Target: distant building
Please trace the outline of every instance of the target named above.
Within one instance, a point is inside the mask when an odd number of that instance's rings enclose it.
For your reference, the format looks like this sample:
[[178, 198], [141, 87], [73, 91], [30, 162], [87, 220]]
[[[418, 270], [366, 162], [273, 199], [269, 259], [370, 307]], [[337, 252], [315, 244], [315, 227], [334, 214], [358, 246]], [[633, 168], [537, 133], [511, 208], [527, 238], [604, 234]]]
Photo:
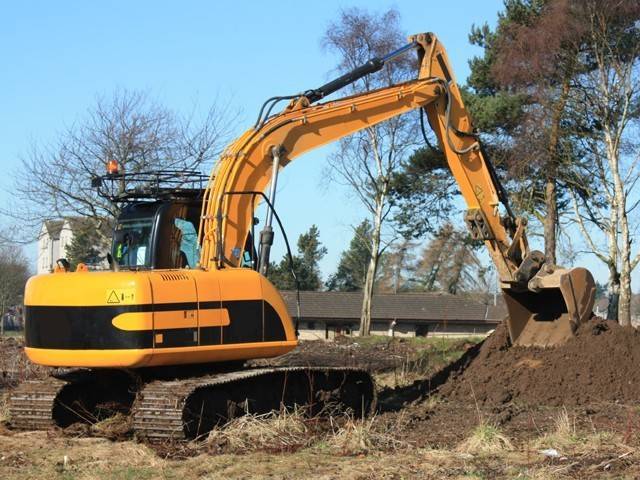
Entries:
[[[391, 335], [401, 337], [424, 336], [454, 336], [485, 335], [495, 328], [506, 315], [506, 310], [500, 296], [494, 306], [493, 297], [487, 302], [478, 297], [431, 292], [419, 293], [377, 294], [373, 297], [371, 333], [378, 335]], [[300, 339], [332, 339], [337, 335], [358, 335], [363, 292], [306, 292], [300, 292], [301, 317], [299, 323]], [[286, 302], [289, 313], [295, 320], [297, 314], [296, 299], [296, 291], [283, 291], [282, 294]]]
[[[38, 238], [37, 274], [50, 273], [55, 268], [57, 259], [66, 258], [66, 247], [70, 245], [74, 237], [74, 233], [83, 228], [96, 228], [93, 225], [93, 220], [82, 217], [68, 217], [58, 220], [50, 220], [43, 222]], [[106, 260], [99, 265], [93, 267], [106, 268]]]

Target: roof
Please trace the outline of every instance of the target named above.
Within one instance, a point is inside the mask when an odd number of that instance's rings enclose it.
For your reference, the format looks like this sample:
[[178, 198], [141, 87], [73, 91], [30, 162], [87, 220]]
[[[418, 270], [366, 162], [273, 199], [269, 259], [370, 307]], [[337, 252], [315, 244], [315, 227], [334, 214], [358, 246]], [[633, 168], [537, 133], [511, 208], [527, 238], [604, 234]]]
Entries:
[[[72, 216], [54, 220], [46, 220], [44, 223], [44, 228], [49, 236], [54, 239], [58, 239], [61, 231], [65, 228], [65, 225], [73, 232], [85, 230], [92, 230], [96, 228], [97, 224], [96, 220], [90, 217]], [[99, 227], [103, 235], [110, 236], [111, 231], [112, 229], [109, 221], [105, 219], [99, 222]]]
[[54, 238], [59, 238], [59, 236], [64, 224], [64, 220], [48, 220], [44, 222], [44, 227], [50, 237]]
[[[505, 308], [501, 299], [497, 305], [483, 303], [476, 298], [464, 295], [454, 295], [437, 292], [414, 292], [416, 293], [375, 294], [373, 298], [372, 313], [372, 321], [385, 320], [442, 321], [485, 321], [494, 323], [502, 320], [505, 315]], [[352, 319], [359, 322], [362, 303], [362, 292], [300, 291], [301, 317], [324, 319]], [[293, 317], [297, 315], [295, 291], [281, 291], [289, 312]]]

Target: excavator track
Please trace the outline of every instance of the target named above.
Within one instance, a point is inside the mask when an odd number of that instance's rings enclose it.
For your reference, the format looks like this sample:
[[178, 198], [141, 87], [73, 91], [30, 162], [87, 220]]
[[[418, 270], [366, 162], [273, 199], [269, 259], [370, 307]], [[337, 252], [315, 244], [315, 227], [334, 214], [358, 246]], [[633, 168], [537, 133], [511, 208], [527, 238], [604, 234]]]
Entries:
[[54, 427], [64, 428], [78, 422], [90, 424], [98, 422], [118, 412], [128, 414], [137, 390], [138, 379], [127, 372], [119, 370], [106, 370], [74, 369], [44, 380], [26, 381], [16, 387], [9, 397], [9, 411], [11, 428], [18, 430], [44, 430]]
[[138, 395], [132, 409], [134, 431], [138, 439], [150, 443], [172, 442], [196, 439], [205, 435], [217, 426], [222, 425], [233, 418], [248, 413], [264, 413], [284, 407], [289, 409], [295, 405], [305, 405], [311, 415], [319, 413], [324, 409], [336, 406], [340, 411], [351, 410], [357, 415], [367, 415], [373, 411], [376, 401], [375, 386], [369, 374], [362, 370], [343, 368], [282, 367], [278, 368], [260, 368], [224, 373], [195, 379], [152, 382], [146, 385]]
[[9, 398], [9, 413], [12, 427], [18, 430], [45, 430], [56, 425], [53, 416], [54, 409], [58, 395], [67, 382], [52, 378], [47, 380], [38, 380], [26, 381], [20, 384], [11, 394]]
[[9, 399], [10, 424], [14, 430], [46, 430], [52, 427], [64, 428], [74, 423], [95, 423], [117, 412], [132, 415], [133, 429], [138, 440], [151, 443], [185, 441], [199, 438], [235, 417], [248, 413], [264, 413], [286, 407], [302, 406], [311, 416], [330, 408], [339, 411], [350, 411], [357, 416], [367, 415], [374, 410], [376, 403], [375, 385], [370, 375], [365, 371], [346, 367], [267, 367], [231, 371], [171, 380], [142, 379], [124, 371], [78, 370], [59, 378], [24, 382], [13, 391]]

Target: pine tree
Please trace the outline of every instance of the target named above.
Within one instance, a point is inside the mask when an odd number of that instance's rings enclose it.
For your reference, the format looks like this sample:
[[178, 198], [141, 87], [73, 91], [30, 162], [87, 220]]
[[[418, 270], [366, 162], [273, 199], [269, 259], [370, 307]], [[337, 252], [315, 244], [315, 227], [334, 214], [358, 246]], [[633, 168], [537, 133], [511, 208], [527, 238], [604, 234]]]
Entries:
[[472, 240], [466, 232], [456, 229], [450, 224], [445, 224], [424, 249], [421, 257], [416, 264], [414, 278], [414, 289], [428, 291], [444, 291], [451, 294], [473, 291], [487, 291], [489, 288], [487, 276], [487, 268], [483, 266], [476, 255], [475, 250], [482, 244]]
[[319, 267], [319, 262], [327, 254], [327, 249], [321, 243], [319, 239], [320, 233], [317, 225], [312, 225], [308, 231], [299, 236], [297, 244], [297, 255], [292, 256], [291, 262], [286, 254], [277, 265], [275, 262], [270, 264], [268, 276], [269, 280], [279, 289], [284, 290], [295, 290], [297, 287], [295, 279], [292, 274], [291, 269], [295, 272], [300, 290], [307, 291], [311, 291], [320, 290], [322, 283]]
[[106, 246], [104, 237], [90, 220], [82, 222], [75, 222], [79, 225], [74, 230], [72, 240], [65, 248], [66, 258], [69, 262], [73, 270], [80, 263], [84, 263], [90, 265], [96, 265], [103, 261], [106, 255], [103, 250]]
[[372, 226], [369, 220], [364, 220], [355, 228], [354, 235], [349, 245], [349, 248], [342, 253], [340, 259], [336, 272], [330, 276], [326, 284], [327, 290], [348, 291], [358, 291], [363, 289], [368, 265], [371, 259], [370, 242], [372, 231]]

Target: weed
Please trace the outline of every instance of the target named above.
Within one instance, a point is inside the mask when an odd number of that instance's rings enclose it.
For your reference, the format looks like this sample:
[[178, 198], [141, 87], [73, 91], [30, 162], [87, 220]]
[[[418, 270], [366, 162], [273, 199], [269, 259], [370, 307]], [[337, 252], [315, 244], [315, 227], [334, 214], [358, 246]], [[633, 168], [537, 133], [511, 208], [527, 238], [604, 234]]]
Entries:
[[367, 419], [359, 419], [348, 415], [341, 418], [331, 418], [332, 431], [324, 438], [323, 447], [336, 454], [349, 455], [365, 454], [374, 451], [393, 451], [410, 447], [408, 442], [398, 439], [393, 432], [402, 430], [397, 426], [404, 421], [402, 415], [397, 419], [394, 425], [380, 425], [375, 415]]
[[208, 433], [207, 444], [215, 449], [233, 452], [240, 452], [262, 450], [273, 452], [294, 451], [311, 443], [313, 436], [308, 424], [313, 420], [306, 417], [305, 412], [300, 409], [296, 408], [292, 410], [283, 409], [279, 412], [273, 412], [265, 414], [247, 414], [232, 420], [222, 428], [217, 428]]
[[131, 416], [122, 414], [118, 412], [114, 415], [91, 425], [91, 431], [98, 435], [111, 439], [122, 439], [130, 433], [132, 428], [132, 421]]
[[513, 450], [513, 446], [511, 442], [501, 431], [498, 427], [488, 422], [481, 420], [477, 426], [473, 430], [470, 436], [461, 443], [458, 447], [458, 451], [474, 454], [484, 454], [488, 453], [493, 454]]

